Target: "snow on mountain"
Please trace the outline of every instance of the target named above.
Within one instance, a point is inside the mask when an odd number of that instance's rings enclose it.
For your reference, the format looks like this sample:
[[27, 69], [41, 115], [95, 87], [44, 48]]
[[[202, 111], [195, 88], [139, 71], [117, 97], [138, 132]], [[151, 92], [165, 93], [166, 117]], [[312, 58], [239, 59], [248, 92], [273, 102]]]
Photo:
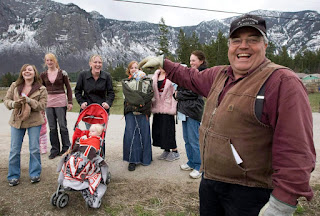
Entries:
[[[146, 22], [136, 22], [107, 19], [95, 11], [89, 13], [74, 4], [66, 5], [49, 0], [1, 0], [0, 5], [0, 74], [11, 72], [18, 72], [21, 66], [25, 63], [35, 64], [41, 72], [42, 68], [44, 54], [51, 51], [57, 55], [61, 67], [69, 72], [74, 72], [88, 69], [88, 61], [91, 55], [99, 54], [104, 58], [105, 66], [110, 65], [126, 64], [132, 60], [140, 60], [146, 56], [153, 55], [158, 51], [159, 25]], [[320, 49], [320, 15], [315, 11], [282, 12], [276, 11], [258, 10], [250, 12], [265, 17], [267, 24], [269, 40], [280, 50], [282, 46], [286, 46], [289, 52], [293, 55], [299, 51], [306, 49], [314, 51]], [[177, 48], [179, 29], [183, 29], [187, 36], [191, 36], [194, 31], [202, 43], [207, 43], [216, 38], [219, 30], [227, 37], [231, 21], [237, 17], [231, 17], [221, 20], [204, 21], [195, 26], [168, 27], [169, 50], [174, 54]]]

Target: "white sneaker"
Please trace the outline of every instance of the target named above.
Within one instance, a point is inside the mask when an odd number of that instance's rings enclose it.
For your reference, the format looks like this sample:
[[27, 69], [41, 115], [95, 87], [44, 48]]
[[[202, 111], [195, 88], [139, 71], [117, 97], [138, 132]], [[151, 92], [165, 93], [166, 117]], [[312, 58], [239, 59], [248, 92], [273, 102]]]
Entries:
[[194, 169], [189, 175], [190, 177], [196, 179], [201, 177], [202, 175], [202, 173], [201, 173], [197, 170]]
[[188, 170], [193, 170], [193, 168], [192, 168], [187, 164], [183, 164], [181, 165], [180, 166], [181, 170], [190, 171]]

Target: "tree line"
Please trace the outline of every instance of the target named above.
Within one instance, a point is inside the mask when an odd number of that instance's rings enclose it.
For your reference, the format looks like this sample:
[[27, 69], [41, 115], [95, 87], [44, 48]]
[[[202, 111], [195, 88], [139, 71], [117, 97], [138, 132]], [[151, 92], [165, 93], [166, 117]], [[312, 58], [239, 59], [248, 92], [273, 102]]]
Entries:
[[[218, 33], [217, 38], [212, 40], [206, 44], [201, 44], [197, 36], [194, 31], [191, 36], [188, 37], [184, 31], [180, 29], [178, 37], [178, 47], [176, 51], [176, 56], [172, 55], [168, 49], [169, 45], [169, 42], [166, 36], [168, 33], [168, 29], [163, 18], [161, 18], [159, 25], [160, 36], [159, 37], [159, 48], [160, 52], [167, 56], [173, 60], [190, 66], [189, 61], [190, 55], [192, 51], [197, 50], [202, 50], [205, 54], [209, 67], [217, 65], [229, 65], [228, 54], [228, 44], [227, 46], [228, 37], [227, 39], [220, 30]], [[320, 73], [320, 49], [314, 52], [309, 50], [305, 47], [293, 57], [290, 56], [286, 47], [285, 46], [281, 47], [281, 50], [277, 50], [275, 44], [269, 41], [266, 53], [267, 58], [268, 58], [275, 63], [288, 67], [292, 69], [298, 73], [304, 73], [309, 74]]]
[[[190, 66], [189, 61], [191, 52], [195, 50], [202, 50], [205, 54], [209, 67], [217, 65], [229, 65], [228, 54], [227, 56], [228, 50], [227, 39], [220, 30], [218, 33], [216, 39], [212, 39], [208, 44], [201, 44], [197, 35], [193, 32], [191, 36], [187, 36], [183, 29], [179, 29], [178, 40], [178, 45], [174, 55], [169, 50], [170, 41], [168, 39], [169, 31], [164, 19], [160, 18], [158, 40], [159, 46], [157, 55], [163, 54], [170, 60]], [[293, 57], [290, 56], [286, 47], [284, 46], [278, 51], [275, 44], [269, 41], [266, 56], [275, 63], [291, 68], [296, 72], [309, 74], [320, 73], [320, 49], [314, 52], [309, 50], [305, 47]], [[103, 69], [109, 72], [115, 81], [120, 81], [128, 76], [125, 73], [127, 64], [121, 63], [114, 67], [109, 64]], [[16, 74], [12, 74], [8, 72], [0, 78], [0, 86], [9, 87], [11, 83], [17, 79], [18, 75]], [[69, 77], [72, 82], [76, 82], [79, 72], [69, 73]]]

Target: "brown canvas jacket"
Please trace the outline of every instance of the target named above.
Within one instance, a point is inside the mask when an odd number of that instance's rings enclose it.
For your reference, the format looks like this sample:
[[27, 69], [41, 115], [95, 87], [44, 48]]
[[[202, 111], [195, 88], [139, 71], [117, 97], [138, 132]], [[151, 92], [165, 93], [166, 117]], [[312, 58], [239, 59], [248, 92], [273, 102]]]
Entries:
[[[38, 85], [37, 89], [33, 89], [31, 94], [27, 96], [31, 99], [31, 100], [29, 104], [31, 108], [30, 117], [23, 121], [19, 120], [13, 111], [12, 114], [10, 118], [9, 123], [12, 127], [18, 128], [27, 128], [31, 127], [38, 126], [44, 123], [44, 119], [43, 116], [40, 111], [45, 110], [47, 101], [47, 92], [46, 87], [42, 86], [43, 85]], [[13, 109], [12, 106], [12, 102], [17, 100], [21, 97], [19, 93], [18, 87], [17, 87], [15, 82], [13, 82], [8, 90], [6, 95], [4, 99], [4, 103], [6, 107], [10, 110]]]
[[[255, 105], [256, 97], [260, 89], [270, 75], [277, 69], [284, 67], [268, 62], [266, 62], [232, 88], [226, 94], [218, 107], [218, 98], [223, 89], [225, 82], [228, 77], [226, 73], [218, 73], [207, 99], [207, 105], [205, 110], [202, 124], [200, 128], [200, 146], [202, 162], [201, 169], [205, 174], [205, 178], [248, 186], [257, 187], [272, 188], [272, 182], [271, 178], [272, 170], [271, 150], [273, 133], [272, 129], [268, 126], [261, 123], [255, 116]], [[232, 152], [231, 145], [232, 144], [242, 159], [242, 163], [238, 165]]]

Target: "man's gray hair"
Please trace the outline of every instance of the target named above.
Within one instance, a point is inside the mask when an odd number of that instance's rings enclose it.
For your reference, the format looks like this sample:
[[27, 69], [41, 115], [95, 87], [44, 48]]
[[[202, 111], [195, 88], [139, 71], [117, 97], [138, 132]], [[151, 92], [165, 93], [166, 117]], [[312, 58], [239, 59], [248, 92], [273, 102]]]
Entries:
[[268, 44], [268, 39], [265, 34], [262, 34], [264, 42], [266, 43], [264, 44]]

